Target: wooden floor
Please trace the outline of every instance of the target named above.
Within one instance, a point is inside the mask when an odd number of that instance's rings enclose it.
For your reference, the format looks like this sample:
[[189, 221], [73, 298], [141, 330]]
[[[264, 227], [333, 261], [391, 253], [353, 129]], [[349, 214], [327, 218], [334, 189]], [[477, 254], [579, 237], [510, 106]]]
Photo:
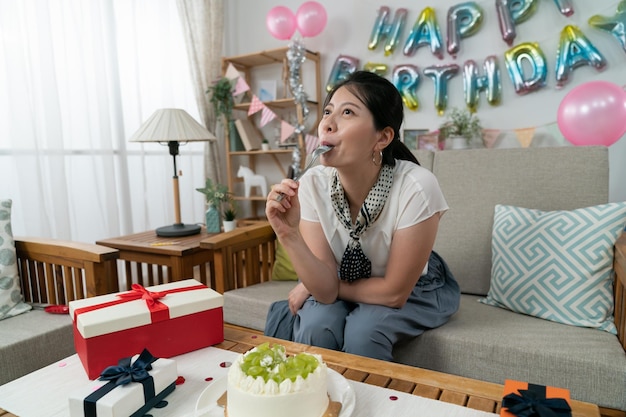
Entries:
[[[216, 347], [242, 353], [266, 341], [283, 344], [290, 354], [306, 351], [321, 354], [328, 366], [351, 380], [392, 389], [483, 411], [499, 414], [503, 392], [503, 385], [496, 384], [394, 363], [387, 362], [286, 341], [263, 336], [260, 332], [225, 324], [225, 341]], [[573, 417], [600, 417], [600, 410], [597, 405], [572, 400]]]

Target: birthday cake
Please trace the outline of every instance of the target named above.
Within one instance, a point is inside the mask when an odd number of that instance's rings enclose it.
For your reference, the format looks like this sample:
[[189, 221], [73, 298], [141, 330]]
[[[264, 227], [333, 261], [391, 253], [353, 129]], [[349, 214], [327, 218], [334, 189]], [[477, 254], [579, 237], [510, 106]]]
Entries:
[[265, 343], [241, 355], [231, 366], [228, 373], [226, 410], [228, 417], [322, 417], [330, 404], [327, 389], [327, 367], [319, 355], [301, 353], [291, 356], [286, 355], [284, 346], [275, 344], [271, 346]]

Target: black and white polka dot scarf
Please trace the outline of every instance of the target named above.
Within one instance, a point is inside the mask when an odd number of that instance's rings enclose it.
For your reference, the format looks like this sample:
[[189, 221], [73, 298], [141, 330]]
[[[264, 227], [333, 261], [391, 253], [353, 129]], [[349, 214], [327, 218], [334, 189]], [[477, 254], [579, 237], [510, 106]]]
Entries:
[[349, 204], [346, 200], [344, 191], [336, 171], [331, 186], [331, 199], [336, 214], [341, 222], [350, 232], [351, 239], [343, 255], [339, 271], [339, 279], [351, 282], [361, 278], [369, 278], [371, 274], [371, 263], [362, 250], [359, 239], [368, 227], [377, 219], [387, 200], [391, 189], [393, 177], [393, 168], [388, 165], [383, 165], [376, 183], [370, 191], [363, 205], [360, 210], [354, 225], [352, 224]]

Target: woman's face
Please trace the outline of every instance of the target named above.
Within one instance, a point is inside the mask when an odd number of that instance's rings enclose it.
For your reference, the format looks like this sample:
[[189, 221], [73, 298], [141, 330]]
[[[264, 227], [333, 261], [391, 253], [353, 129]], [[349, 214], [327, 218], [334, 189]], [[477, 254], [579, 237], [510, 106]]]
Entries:
[[330, 145], [334, 147], [331, 151], [321, 156], [321, 162], [325, 165], [337, 167], [349, 165], [357, 163], [361, 164], [365, 161], [371, 161], [373, 152], [380, 133], [376, 131], [372, 115], [368, 108], [353, 94], [345, 87], [341, 87], [335, 93], [323, 111], [323, 115], [318, 127], [318, 134], [321, 145]]

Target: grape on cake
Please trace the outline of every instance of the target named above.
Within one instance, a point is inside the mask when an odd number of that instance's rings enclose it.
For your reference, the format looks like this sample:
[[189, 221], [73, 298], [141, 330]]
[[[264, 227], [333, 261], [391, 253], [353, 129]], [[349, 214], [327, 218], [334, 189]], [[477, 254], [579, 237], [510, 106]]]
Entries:
[[319, 355], [300, 353], [288, 357], [283, 345], [265, 343], [239, 356], [231, 366], [228, 373], [227, 394], [227, 417], [292, 417], [296, 415], [302, 417], [322, 417], [329, 406], [327, 382], [327, 367]]

